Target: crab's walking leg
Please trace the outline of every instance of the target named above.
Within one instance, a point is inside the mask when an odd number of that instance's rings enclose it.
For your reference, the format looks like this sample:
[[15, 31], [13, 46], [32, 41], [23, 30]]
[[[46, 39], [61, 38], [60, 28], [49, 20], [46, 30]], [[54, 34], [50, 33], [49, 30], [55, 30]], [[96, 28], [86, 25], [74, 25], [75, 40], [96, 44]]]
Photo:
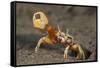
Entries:
[[76, 58], [79, 59], [85, 59], [85, 54], [83, 50], [80, 45], [77, 45], [79, 51]]
[[38, 42], [36, 47], [35, 48], [35, 53], [37, 53], [40, 46], [43, 42], [44, 37], [40, 38], [40, 40]]
[[72, 50], [77, 52], [77, 56], [76, 59], [85, 59], [85, 55], [83, 50], [80, 45], [76, 43], [77, 44], [75, 44], [72, 46], [71, 47]]
[[67, 58], [68, 51], [70, 46], [67, 46], [64, 51], [64, 59], [68, 59]]
[[51, 40], [48, 36], [43, 36], [45, 37], [40, 38], [40, 40], [39, 40], [35, 49], [35, 53], [37, 53], [39, 48], [42, 43], [47, 44], [53, 44]]

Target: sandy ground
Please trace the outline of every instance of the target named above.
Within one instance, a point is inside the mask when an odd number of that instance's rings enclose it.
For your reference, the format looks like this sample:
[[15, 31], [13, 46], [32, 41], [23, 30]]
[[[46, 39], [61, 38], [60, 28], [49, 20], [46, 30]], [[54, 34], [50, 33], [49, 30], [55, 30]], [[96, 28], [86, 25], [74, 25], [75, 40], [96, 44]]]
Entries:
[[[16, 42], [16, 53], [17, 65], [21, 65], [36, 64], [41, 64], [56, 63], [73, 62], [88, 61], [92, 61], [96, 60], [96, 7], [88, 7], [70, 6], [63, 6], [57, 5], [59, 6], [54, 5], [50, 5], [32, 4], [24, 4], [18, 3], [16, 7], [17, 10], [16, 11], [17, 16], [16, 23]], [[56, 44], [55, 46], [43, 45], [40, 48], [38, 53], [36, 55], [34, 51], [34, 50], [37, 44], [38, 40], [42, 37], [46, 35], [46, 33], [42, 32], [39, 31], [33, 28], [32, 21], [32, 17], [35, 12], [38, 12], [36, 11], [40, 11], [44, 12], [47, 16], [50, 24], [56, 28], [54, 29], [57, 29], [57, 25], [59, 25], [62, 31], [65, 32], [65, 29], [68, 28], [69, 30], [69, 34], [70, 34], [74, 37], [76, 41], [78, 41], [80, 45], [92, 53], [91, 54], [88, 58], [89, 59], [83, 60], [76, 60], [73, 56], [69, 56], [69, 59], [65, 60], [63, 59], [63, 55], [64, 47], [60, 45]]]

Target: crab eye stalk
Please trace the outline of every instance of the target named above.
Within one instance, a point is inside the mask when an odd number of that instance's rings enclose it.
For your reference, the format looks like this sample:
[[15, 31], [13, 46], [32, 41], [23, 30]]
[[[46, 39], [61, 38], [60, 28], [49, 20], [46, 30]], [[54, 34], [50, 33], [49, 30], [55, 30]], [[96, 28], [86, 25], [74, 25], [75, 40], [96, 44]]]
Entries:
[[67, 28], [66, 31], [66, 35], [68, 35], [69, 30]]
[[61, 32], [58, 24], [58, 32], [60, 33]]

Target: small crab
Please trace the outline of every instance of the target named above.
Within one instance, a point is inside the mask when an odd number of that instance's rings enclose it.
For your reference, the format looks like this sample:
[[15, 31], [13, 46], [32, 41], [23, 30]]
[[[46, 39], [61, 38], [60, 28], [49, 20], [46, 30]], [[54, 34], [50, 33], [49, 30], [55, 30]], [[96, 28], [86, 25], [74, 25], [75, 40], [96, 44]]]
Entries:
[[74, 40], [73, 36], [69, 35], [68, 30], [67, 28], [66, 33], [62, 32], [59, 27], [58, 25], [58, 30], [54, 29], [54, 27], [49, 24], [48, 21], [47, 17], [46, 16], [43, 12], [36, 12], [35, 14], [34, 12], [33, 19], [33, 27], [38, 29], [46, 31], [48, 34], [45, 36], [41, 38], [40, 39], [38, 42], [36, 47], [35, 48], [35, 53], [37, 53], [42, 43], [53, 45], [57, 44], [58, 43], [59, 43], [63, 46], [65, 47], [64, 54], [64, 59], [68, 59], [68, 51], [71, 50], [77, 53], [76, 59], [85, 59], [85, 54], [81, 46], [79, 46], [81, 45], [74, 41]]

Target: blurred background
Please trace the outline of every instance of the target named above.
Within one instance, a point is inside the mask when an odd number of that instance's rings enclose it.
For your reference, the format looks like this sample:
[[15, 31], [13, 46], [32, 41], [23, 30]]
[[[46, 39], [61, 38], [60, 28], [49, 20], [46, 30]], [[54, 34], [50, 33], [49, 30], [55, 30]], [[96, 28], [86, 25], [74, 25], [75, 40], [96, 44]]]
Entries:
[[[96, 16], [97, 8], [95, 7], [71, 6], [65, 5], [67, 6], [61, 5], [56, 5], [38, 4], [21, 3], [17, 3], [16, 6], [16, 43], [17, 61], [17, 65], [37, 64], [57, 63], [70, 62], [88, 61], [92, 61], [96, 60]], [[65, 32], [66, 28], [69, 29], [69, 34], [73, 36], [76, 41], [78, 41], [81, 46], [86, 48], [87, 49], [92, 52], [89, 58], [85, 60], [76, 60], [72, 57], [69, 57], [68, 61], [63, 59], [63, 54], [64, 48], [61, 46], [59, 46], [55, 45], [54, 47], [45, 45], [46, 46], [41, 46], [38, 54], [36, 54], [34, 53], [34, 49], [37, 44], [38, 40], [42, 37], [46, 35], [46, 33], [38, 31], [39, 30], [34, 29], [33, 24], [32, 17], [33, 19], [33, 13], [40, 11], [41, 11], [45, 13], [48, 19], [49, 23], [50, 24], [56, 28], [54, 29], [57, 29], [57, 25], [59, 25], [62, 31]]]

